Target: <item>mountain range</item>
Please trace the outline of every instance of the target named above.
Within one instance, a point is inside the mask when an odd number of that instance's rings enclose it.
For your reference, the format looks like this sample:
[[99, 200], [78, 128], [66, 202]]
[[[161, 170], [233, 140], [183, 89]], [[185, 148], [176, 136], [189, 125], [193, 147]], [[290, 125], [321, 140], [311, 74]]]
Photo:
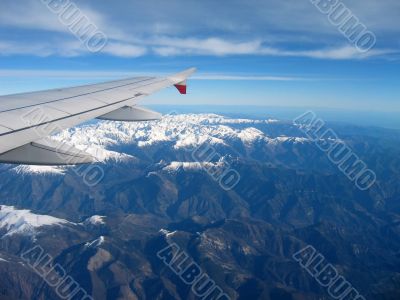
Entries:
[[[309, 245], [318, 250], [365, 299], [400, 299], [400, 131], [387, 129], [338, 124], [329, 124], [338, 135], [377, 175], [377, 182], [368, 190], [360, 191], [300, 129], [291, 122], [273, 119], [241, 119], [212, 114], [169, 114], [159, 121], [138, 123], [96, 121], [59, 133], [53, 138], [89, 152], [98, 159], [98, 163], [88, 166], [53, 167], [0, 165], [0, 270], [3, 279], [0, 283], [0, 299], [60, 299], [59, 295], [22, 257], [31, 248], [40, 245], [93, 299], [197, 299], [191, 288], [158, 257], [156, 253], [175, 242], [232, 299], [332, 299], [327, 290], [292, 258], [295, 253]], [[229, 189], [224, 188], [219, 179], [222, 171], [230, 169], [239, 175], [237, 183]], [[201, 161], [195, 152], [207, 148], [215, 154]]]

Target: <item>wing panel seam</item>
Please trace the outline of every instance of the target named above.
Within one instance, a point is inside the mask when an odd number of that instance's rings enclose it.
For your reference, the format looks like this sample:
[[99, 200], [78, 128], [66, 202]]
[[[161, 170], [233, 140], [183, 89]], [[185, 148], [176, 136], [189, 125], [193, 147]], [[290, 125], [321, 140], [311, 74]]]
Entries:
[[139, 81], [132, 83], [122, 85], [111, 88], [100, 90], [88, 93], [86, 93], [74, 96], [68, 97], [63, 98], [49, 101], [36, 104], [29, 105], [11, 109], [2, 111], [0, 111], [0, 113], [4, 113], [21, 109], [38, 106], [40, 105], [44, 105], [48, 104], [53, 103], [64, 100], [67, 100], [83, 96], [86, 96], [106, 91], [111, 90], [122, 87], [128, 86], [130, 85], [139, 83], [144, 82], [149, 80], [153, 80], [155, 78], [149, 78], [151, 79], [147, 79]]
[[[0, 134], [0, 137], [12, 134], [18, 132], [37, 127], [45, 125], [59, 121], [67, 119], [81, 115], [86, 113], [95, 111], [104, 108], [118, 104], [131, 100], [143, 95], [145, 95], [141, 93], [137, 93], [134, 97], [127, 98], [114, 103], [102, 106], [92, 109], [88, 110], [78, 113], [63, 117], [49, 121], [33, 125], [8, 132]], [[163, 80], [158, 82], [166, 81], [166, 79]]]

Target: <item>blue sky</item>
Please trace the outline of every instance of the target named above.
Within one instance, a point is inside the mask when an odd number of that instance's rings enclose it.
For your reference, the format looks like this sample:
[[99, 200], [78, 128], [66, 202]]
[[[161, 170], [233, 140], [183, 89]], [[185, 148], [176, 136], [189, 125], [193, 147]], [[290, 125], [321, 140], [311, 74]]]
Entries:
[[102, 81], [144, 74], [168, 74], [193, 66], [200, 69], [190, 84], [189, 93], [185, 98], [171, 89], [150, 97], [145, 103], [180, 104], [256, 105], [274, 106], [336, 108], [351, 110], [399, 112], [400, 72], [400, 2], [396, 0], [342, 0], [351, 11], [376, 37], [376, 45], [368, 53], [360, 53], [338, 30], [309, 0], [305, 0], [191, 1], [174, 0], [126, 1], [73, 1], [76, 5], [107, 37], [107, 45], [98, 53], [91, 53], [48, 8], [44, 2], [54, 0], [2, 0], [0, 14], [0, 94], [6, 94]]

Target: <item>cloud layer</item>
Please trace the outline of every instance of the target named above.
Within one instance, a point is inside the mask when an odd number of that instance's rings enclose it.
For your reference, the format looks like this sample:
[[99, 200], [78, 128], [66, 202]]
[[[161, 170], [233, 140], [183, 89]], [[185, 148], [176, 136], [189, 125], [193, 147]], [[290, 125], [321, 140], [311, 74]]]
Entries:
[[[322, 14], [308, 1], [290, 0], [286, 1], [258, 0], [241, 1], [237, 0], [225, 1], [184, 1], [180, 0], [162, 1], [157, 0], [141, 1], [123, 1], [103, 2], [90, 0], [74, 2], [81, 11], [85, 15], [108, 37], [108, 42], [101, 53], [119, 57], [137, 57], [146, 55], [169, 56], [212, 56], [245, 55], [305, 57], [320, 59], [362, 59], [373, 56], [384, 56], [398, 51], [399, 44], [393, 37], [398, 36], [400, 7], [399, 1], [355, 0], [350, 3], [345, 3], [362, 22], [377, 35], [378, 41], [376, 48], [366, 54], [359, 53], [329, 22], [326, 16]], [[75, 38], [67, 27], [60, 22], [57, 15], [51, 12], [42, 1], [34, 0], [15, 1], [11, 0], [2, 0], [2, 8], [0, 12], [0, 51], [1, 55], [70, 56], [78, 56], [90, 54], [82, 43]]]

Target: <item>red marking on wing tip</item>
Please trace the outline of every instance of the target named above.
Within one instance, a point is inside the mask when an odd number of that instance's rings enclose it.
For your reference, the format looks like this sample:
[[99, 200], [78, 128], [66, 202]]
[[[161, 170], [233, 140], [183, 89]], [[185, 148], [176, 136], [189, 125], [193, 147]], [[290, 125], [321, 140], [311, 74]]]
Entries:
[[186, 94], [187, 92], [187, 86], [185, 85], [180, 85], [179, 84], [175, 85], [175, 86], [181, 94]]

